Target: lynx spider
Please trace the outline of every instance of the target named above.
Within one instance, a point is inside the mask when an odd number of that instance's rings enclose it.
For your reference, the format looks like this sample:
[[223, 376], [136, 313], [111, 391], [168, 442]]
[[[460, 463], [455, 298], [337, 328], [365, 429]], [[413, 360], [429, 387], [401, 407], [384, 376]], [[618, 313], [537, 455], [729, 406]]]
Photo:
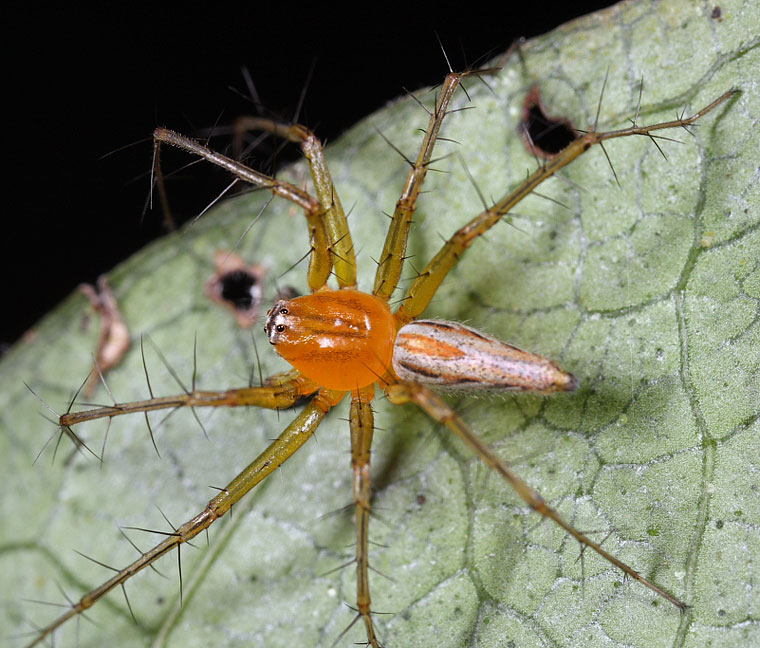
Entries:
[[[61, 430], [80, 443], [72, 426], [90, 420], [169, 408], [215, 406], [256, 406], [279, 410], [289, 408], [308, 395], [313, 398], [273, 444], [213, 499], [203, 512], [183, 524], [129, 566], [71, 606], [70, 610], [39, 631], [30, 646], [40, 643], [68, 619], [79, 615], [112, 589], [165, 554], [205, 530], [305, 443], [328, 413], [348, 392], [344, 389], [328, 388], [295, 370], [272, 378], [261, 386], [216, 392], [191, 391], [174, 397], [155, 398], [79, 412], [68, 411], [60, 417]], [[476, 436], [449, 405], [422, 383], [401, 380], [386, 364], [386, 372], [373, 370], [376, 380], [349, 392], [351, 403], [350, 418], [356, 526], [357, 609], [354, 621], [365, 625], [367, 644], [377, 648], [383, 644], [376, 633], [370, 599], [368, 533], [371, 504], [369, 465], [374, 420], [371, 406], [375, 381], [393, 404], [414, 403], [461, 438], [485, 463], [511, 485], [532, 509], [557, 523], [581, 543], [678, 608], [686, 607], [681, 601], [635, 571], [564, 520], [494, 452]], [[317, 195], [316, 199], [294, 185], [260, 174], [177, 133], [159, 127], [154, 134], [157, 149], [164, 142], [201, 157], [242, 179], [302, 207], [307, 217], [311, 246], [311, 260], [308, 273], [309, 286], [315, 294], [330, 294], [326, 281], [334, 275], [340, 291], [352, 291], [356, 285], [356, 263], [348, 225], [324, 160], [321, 144], [308, 129], [259, 119], [258, 128], [299, 144], [309, 163]], [[648, 136], [658, 130], [690, 125], [734, 94], [730, 90], [691, 117], [642, 127], [635, 123], [629, 128], [603, 133], [596, 132], [596, 126], [573, 142], [556, 158], [539, 166], [517, 189], [486, 209], [460, 229], [420, 273], [393, 314], [393, 325], [396, 332], [422, 315], [443, 280], [472, 242], [501, 220], [508, 220], [510, 210], [544, 181], [599, 142], [636, 134]], [[379, 260], [373, 295], [382, 303], [388, 303], [398, 284], [405, 258], [406, 243], [417, 199], [433, 157], [433, 149], [452, 97], [463, 79], [487, 72], [449, 73], [439, 92], [419, 152], [394, 213], [382, 255]], [[571, 378], [564, 383], [533, 387], [538, 392], [567, 391], [575, 386]], [[541, 362], [536, 355], [527, 364]]]

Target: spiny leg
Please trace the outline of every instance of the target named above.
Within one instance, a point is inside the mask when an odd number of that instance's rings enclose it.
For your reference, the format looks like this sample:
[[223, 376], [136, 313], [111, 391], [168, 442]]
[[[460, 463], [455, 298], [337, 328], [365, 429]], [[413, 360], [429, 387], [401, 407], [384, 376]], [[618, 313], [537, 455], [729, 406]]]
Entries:
[[182, 525], [165, 539], [103, 584], [86, 594], [65, 613], [40, 630], [28, 648], [39, 644], [65, 622], [82, 613], [116, 587], [122, 585], [133, 576], [169, 552], [192, 539], [224, 515], [250, 490], [278, 468], [310, 438], [330, 409], [342, 399], [344, 393], [321, 390], [277, 439], [210, 501], [204, 511]]
[[265, 131], [299, 145], [308, 163], [317, 196], [325, 212], [323, 219], [326, 226], [329, 247], [333, 254], [333, 267], [340, 288], [352, 288], [356, 286], [356, 263], [353, 245], [346, 217], [329, 172], [321, 143], [311, 130], [300, 124], [288, 125], [265, 118], [247, 117], [239, 120], [235, 126], [249, 130], [260, 130]]
[[408, 161], [411, 166], [407, 179], [393, 214], [392, 220], [378, 264], [373, 292], [377, 296], [389, 300], [397, 285], [402, 271], [409, 231], [417, 200], [430, 164], [434, 147], [449, 104], [462, 79], [469, 75], [489, 72], [485, 70], [476, 72], [452, 73], [448, 74], [436, 99], [434, 110], [431, 114], [417, 158], [414, 162]]
[[245, 182], [270, 190], [274, 195], [287, 199], [302, 208], [305, 214], [309, 231], [311, 251], [307, 278], [310, 289], [315, 291], [325, 286], [333, 266], [333, 259], [330, 253], [325, 216], [325, 209], [319, 201], [290, 183], [281, 181], [254, 170], [222, 154], [215, 152], [192, 139], [170, 130], [159, 127], [154, 130], [155, 151], [154, 168], [157, 183], [161, 186], [163, 181], [160, 172], [160, 144], [166, 143], [202, 158], [228, 171]]
[[103, 418], [109, 418], [137, 412], [147, 412], [185, 407], [261, 407], [267, 409], [285, 409], [292, 406], [301, 398], [317, 391], [318, 387], [314, 382], [294, 371], [269, 378], [264, 385], [257, 387], [247, 387], [216, 391], [195, 390], [174, 396], [154, 397], [141, 401], [119, 403], [109, 406], [75, 412], [66, 412], [60, 416], [59, 423], [61, 427], [66, 428], [87, 421]]
[[548, 506], [540, 494], [516, 474], [508, 464], [501, 460], [495, 452], [476, 435], [448, 404], [424, 386], [411, 383], [396, 383], [385, 390], [391, 402], [398, 404], [412, 402], [416, 404], [435, 420], [447, 427], [461, 438], [487, 465], [501, 476], [533, 510], [552, 520], [580, 542], [582, 546], [588, 547], [628, 575], [681, 609], [686, 609], [686, 604], [642, 576], [638, 572], [609, 553], [561, 517], [558, 512]]
[[364, 620], [368, 644], [375, 648], [380, 647], [371, 618], [371, 603], [368, 572], [369, 566], [368, 548], [369, 536], [369, 522], [371, 507], [370, 469], [371, 447], [373, 437], [374, 423], [371, 401], [374, 393], [374, 384], [367, 388], [352, 392], [350, 415], [351, 446], [353, 475], [353, 497], [355, 505], [356, 540], [357, 600], [358, 617]]
[[736, 90], [730, 90], [691, 117], [645, 126], [634, 125], [628, 128], [601, 133], [591, 131], [579, 137], [568, 145], [563, 151], [540, 167], [514, 190], [459, 229], [444, 245], [410, 286], [405, 299], [395, 314], [398, 328], [422, 314], [446, 276], [475, 239], [486, 232], [508, 214], [511, 209], [536, 189], [536, 187], [573, 161], [596, 144], [603, 146], [603, 141], [634, 135], [647, 136], [654, 140], [651, 133], [664, 129], [689, 126], [732, 96]]

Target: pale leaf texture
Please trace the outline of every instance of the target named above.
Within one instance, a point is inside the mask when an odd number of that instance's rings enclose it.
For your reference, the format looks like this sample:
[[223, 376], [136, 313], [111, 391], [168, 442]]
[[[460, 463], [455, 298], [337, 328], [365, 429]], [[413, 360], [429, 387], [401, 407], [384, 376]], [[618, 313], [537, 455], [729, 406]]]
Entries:
[[[593, 122], [602, 81], [609, 74], [600, 120], [601, 128], [623, 127], [636, 108], [639, 79], [645, 82], [639, 122], [661, 121], [699, 109], [733, 86], [742, 92], [678, 138], [684, 143], [661, 142], [667, 161], [646, 138], [628, 138], [606, 146], [622, 186], [617, 186], [601, 149], [588, 153], [540, 190], [567, 207], [533, 196], [520, 205], [515, 227], [498, 226], [466, 254], [425, 315], [462, 321], [559, 361], [580, 379], [581, 388], [571, 396], [451, 399], [473, 428], [575, 525], [600, 539], [610, 551], [692, 606], [685, 615], [589, 552], [580, 561], [578, 544], [528, 510], [516, 496], [446, 432], [414, 410], [376, 401], [372, 541], [372, 596], [378, 629], [387, 647], [622, 646], [760, 646], [760, 374], [760, 259], [758, 3], [721, 1], [721, 20], [711, 17], [712, 5], [689, 2], [630, 2], [574, 22], [526, 45], [485, 85], [472, 81], [448, 119], [437, 155], [457, 152], [436, 162], [413, 225], [407, 277], [424, 264], [451, 233], [481, 208], [459, 158], [460, 154], [485, 197], [500, 197], [536, 165], [517, 133], [523, 97], [537, 83], [549, 108], [582, 128]], [[56, 584], [74, 599], [111, 576], [109, 571], [73, 551], [121, 568], [136, 556], [118, 530], [126, 525], [169, 531], [157, 507], [176, 525], [192, 516], [282, 429], [293, 414], [250, 410], [198, 411], [210, 437], [207, 441], [189, 412], [153, 416], [161, 458], [153, 451], [142, 416], [124, 417], [111, 425], [104, 466], [63, 442], [51, 466], [52, 445], [31, 465], [54, 427], [38, 416], [45, 408], [24, 388], [24, 381], [60, 412], [89, 369], [98, 327], [83, 327], [89, 304], [76, 293], [3, 359], [0, 395], [0, 455], [4, 464], [0, 553], [3, 644], [23, 645], [18, 635], [46, 622], [58, 611], [22, 599], [65, 602]], [[56, 646], [330, 646], [353, 618], [354, 568], [332, 571], [352, 558], [351, 490], [347, 409], [338, 407], [303, 450], [211, 530], [210, 537], [183, 549], [184, 605], [179, 606], [175, 555], [158, 563], [165, 578], [148, 570], [126, 585], [136, 623], [119, 591], [56, 634]], [[259, 194], [226, 202], [188, 231], [148, 247], [109, 277], [135, 341], [148, 334], [184, 380], [191, 381], [193, 338], [198, 338], [198, 385], [205, 389], [246, 385], [254, 356], [249, 336], [203, 294], [216, 249], [230, 249], [267, 197]], [[385, 230], [407, 168], [377, 131], [412, 156], [427, 117], [414, 101], [404, 98], [363, 121], [328, 149], [328, 161], [350, 218], [364, 290], [369, 288]], [[301, 212], [275, 200], [237, 252], [277, 277], [304, 253], [308, 242]], [[109, 378], [110, 388], [121, 402], [148, 397], [137, 343]], [[179, 391], [150, 347], [147, 354], [153, 388], [160, 395]], [[284, 369], [255, 326], [265, 375]], [[78, 431], [99, 451], [107, 424], [103, 420]], [[306, 290], [303, 263], [277, 281]], [[144, 551], [158, 539], [154, 534], [127, 532]], [[347, 646], [365, 639], [358, 624], [339, 643]], [[305, 170], [298, 166], [287, 174], [298, 183]]]

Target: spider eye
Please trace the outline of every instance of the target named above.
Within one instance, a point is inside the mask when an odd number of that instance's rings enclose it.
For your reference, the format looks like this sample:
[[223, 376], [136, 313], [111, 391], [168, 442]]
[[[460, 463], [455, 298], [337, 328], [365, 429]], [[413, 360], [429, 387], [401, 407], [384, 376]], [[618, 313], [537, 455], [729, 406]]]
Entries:
[[285, 326], [280, 324], [276, 326], [276, 331], [278, 332], [282, 332], [285, 330]]
[[280, 314], [287, 315], [289, 311], [288, 310], [287, 308], [281, 308], [279, 312]]

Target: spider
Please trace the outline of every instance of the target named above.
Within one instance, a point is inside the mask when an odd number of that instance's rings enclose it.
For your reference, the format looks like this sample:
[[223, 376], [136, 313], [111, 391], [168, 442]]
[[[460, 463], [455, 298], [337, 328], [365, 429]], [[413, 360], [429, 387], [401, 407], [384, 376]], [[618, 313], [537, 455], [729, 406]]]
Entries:
[[486, 72], [449, 73], [439, 91], [420, 147], [393, 215], [370, 293], [358, 290], [355, 251], [347, 221], [317, 139], [306, 127], [261, 120], [256, 127], [299, 144], [308, 162], [315, 187], [316, 198], [290, 183], [263, 175], [182, 135], [159, 127], [154, 133], [157, 155], [161, 144], [168, 144], [197, 155], [247, 181], [297, 205], [306, 215], [310, 245], [308, 276], [309, 295], [275, 303], [266, 318], [268, 340], [295, 369], [269, 378], [260, 386], [214, 392], [191, 389], [177, 396], [156, 398], [60, 415], [60, 428], [81, 444], [73, 427], [88, 420], [183, 407], [259, 407], [286, 411], [305, 398], [310, 400], [276, 440], [210, 501], [206, 508], [95, 590], [91, 591], [38, 633], [31, 645], [35, 645], [157, 559], [189, 541], [226, 514], [249, 491], [276, 470], [312, 436], [330, 411], [345, 398], [350, 400], [351, 455], [355, 525], [356, 600], [354, 621], [364, 625], [367, 644], [377, 648], [383, 644], [375, 629], [369, 577], [370, 561], [369, 523], [372, 506], [370, 470], [370, 454], [375, 423], [371, 404], [378, 388], [394, 405], [414, 404], [461, 438], [480, 459], [513, 487], [531, 509], [557, 524], [577, 540], [671, 604], [684, 609], [680, 600], [627, 565], [562, 517], [471, 429], [435, 389], [524, 391], [545, 394], [574, 390], [575, 378], [548, 359], [516, 348], [459, 323], [419, 319], [444, 280], [468, 248], [545, 180], [599, 142], [636, 134], [647, 135], [658, 130], [689, 125], [731, 96], [729, 91], [689, 118], [601, 133], [593, 129], [570, 144], [558, 157], [539, 166], [521, 185], [460, 228], [420, 272], [399, 302], [392, 303], [405, 260], [407, 239], [418, 198], [433, 158], [433, 150], [453, 96], [463, 80]]

